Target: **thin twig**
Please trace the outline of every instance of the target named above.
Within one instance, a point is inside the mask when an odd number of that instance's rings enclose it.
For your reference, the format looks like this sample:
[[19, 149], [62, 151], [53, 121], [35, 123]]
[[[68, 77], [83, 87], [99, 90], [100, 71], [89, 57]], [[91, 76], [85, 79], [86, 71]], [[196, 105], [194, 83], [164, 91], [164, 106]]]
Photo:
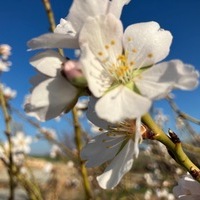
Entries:
[[200, 120], [189, 115], [190, 114], [186, 114], [186, 113], [181, 111], [173, 100], [172, 98], [168, 97], [166, 98], [169, 103], [171, 107], [177, 115], [183, 119], [187, 120], [198, 125], [200, 125]]
[[48, 135], [48, 131], [41, 129], [43, 128], [39, 125], [40, 124], [28, 118], [17, 109], [11, 106], [11, 110], [15, 112], [19, 117], [27, 122], [38, 130], [46, 139], [54, 144], [58, 145], [70, 159], [75, 160], [75, 155], [71, 152], [69, 148], [68, 148], [62, 143], [51, 137], [51, 138], [46, 135]]
[[87, 200], [92, 198], [92, 194], [89, 181], [88, 178], [87, 171], [85, 167], [84, 163], [81, 159], [80, 154], [82, 147], [82, 132], [79, 122], [76, 108], [73, 108], [72, 112], [73, 116], [74, 127], [75, 137], [75, 141], [77, 148], [78, 158], [80, 162], [81, 172], [83, 180], [83, 185], [85, 190], [86, 196], [86, 198]]
[[[92, 194], [88, 178], [87, 174], [87, 170], [86, 170], [85, 166], [80, 157], [80, 152], [82, 147], [81, 142], [82, 139], [81, 134], [81, 128], [79, 122], [77, 112], [75, 107], [72, 111], [74, 126], [75, 136], [75, 140], [77, 147], [78, 154], [78, 158], [80, 162], [81, 172], [83, 180], [83, 183], [86, 195], [86, 199], [91, 199], [92, 195]], [[49, 0], [42, 0], [44, 4], [46, 10], [50, 25], [52, 32], [55, 28], [55, 21], [53, 13]], [[61, 55], [63, 55], [63, 51], [60, 50]]]
[[10, 193], [9, 200], [14, 200], [14, 188], [15, 190], [14, 176], [13, 167], [14, 167], [12, 151], [11, 131], [11, 127], [10, 123], [11, 121], [11, 117], [8, 111], [7, 107], [7, 103], [8, 103], [5, 98], [1, 86], [0, 88], [0, 105], [2, 109], [5, 121], [5, 127], [6, 125], [5, 134], [6, 135], [8, 142], [9, 146], [8, 155], [9, 159], [9, 163], [7, 163], [8, 169], [9, 179]]
[[173, 111], [177, 114], [176, 115], [182, 119], [185, 127], [187, 130], [191, 135], [198, 143], [200, 142], [200, 138], [191, 126], [188, 121], [192, 122], [198, 125], [200, 125], [200, 120], [197, 119], [183, 112], [179, 109], [177, 105], [173, 100], [172, 98], [168, 97], [166, 98]]
[[[55, 28], [56, 28], [56, 24], [54, 15], [53, 11], [51, 7], [51, 4], [49, 0], [42, 0], [43, 3], [46, 11], [50, 26], [50, 32], [54, 32]], [[62, 49], [58, 49], [59, 53], [62, 55], [64, 55], [64, 53]]]
[[199, 182], [200, 182], [200, 171], [198, 167], [191, 161], [185, 153], [182, 148], [182, 145], [179, 139], [176, 134], [172, 131], [171, 130], [169, 131], [170, 137], [166, 135], [163, 131], [154, 121], [149, 114], [147, 114], [142, 117], [142, 119], [143, 123], [150, 129], [152, 133], [150, 139], [156, 140], [160, 142], [165, 145], [169, 152], [176, 161], [179, 164], [185, 168], [193, 177], [195, 179]]

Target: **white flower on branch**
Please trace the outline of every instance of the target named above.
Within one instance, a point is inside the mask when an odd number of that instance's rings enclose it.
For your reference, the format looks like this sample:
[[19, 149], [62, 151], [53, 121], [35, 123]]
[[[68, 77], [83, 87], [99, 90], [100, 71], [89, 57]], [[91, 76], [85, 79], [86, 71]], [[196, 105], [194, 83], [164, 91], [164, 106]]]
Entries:
[[4, 61], [0, 59], [0, 72], [5, 72], [9, 71], [9, 66], [12, 64], [10, 62]]
[[[19, 131], [15, 133], [15, 135], [11, 137], [12, 153], [12, 157], [14, 164], [18, 166], [18, 167], [22, 167], [23, 163], [24, 163], [25, 157], [26, 154], [30, 153], [30, 145], [32, 141], [32, 138], [29, 136], [25, 136], [23, 132]], [[8, 141], [7, 141], [1, 146], [0, 147], [0, 158], [2, 159], [8, 164], [10, 161], [9, 157], [10, 149]]]
[[99, 123], [95, 119], [96, 124], [101, 124], [103, 128], [108, 130], [101, 134], [96, 136], [82, 149], [81, 154], [81, 158], [86, 161], [86, 167], [95, 167], [100, 165], [108, 161], [111, 162], [106, 168], [103, 174], [97, 177], [97, 180], [100, 186], [105, 189], [111, 189], [115, 187], [120, 181], [124, 174], [128, 172], [131, 168], [134, 160], [134, 157], [138, 157], [139, 151], [138, 144], [141, 140], [142, 135], [146, 130], [141, 124], [140, 119], [136, 120], [129, 120], [113, 125], [106, 123], [99, 119]]
[[160, 28], [159, 24], [155, 22], [140, 23], [129, 26], [123, 34], [123, 29], [121, 21], [111, 14], [103, 16], [90, 17], [85, 23], [81, 31], [79, 40], [82, 53], [80, 59], [83, 69], [82, 69], [87, 79], [89, 88], [94, 96], [98, 98], [96, 104], [95, 109], [99, 117], [114, 123], [121, 120], [139, 117], [147, 113], [152, 104], [152, 100], [163, 98], [174, 88], [178, 88], [188, 90], [192, 89], [198, 85], [198, 73], [191, 67], [178, 60], [174, 60], [157, 64], [156, 63], [162, 60], [168, 55], [170, 46], [172, 41], [172, 37], [171, 33]]
[[11, 54], [11, 48], [12, 50], [11, 46], [10, 46], [7, 44], [1, 44], [0, 47], [0, 57], [1, 55], [4, 60], [5, 60], [9, 59], [8, 58]]
[[0, 85], [1, 89], [5, 98], [7, 99], [5, 100], [9, 100], [15, 98], [17, 94], [17, 91], [12, 89], [11, 88], [6, 86], [7, 85], [1, 84]]
[[30, 97], [26, 99], [25, 106], [25, 110], [28, 115], [36, 117], [38, 120], [43, 121], [48, 120], [54, 118], [58, 116], [63, 112], [67, 112], [76, 104], [80, 91], [68, 81], [66, 77], [62, 72], [62, 67], [63, 63], [67, 61], [66, 59], [54, 51], [49, 50], [38, 54], [31, 58], [30, 63], [41, 73], [31, 79], [31, 82], [34, 86], [31, 93]]
[[191, 176], [191, 175], [188, 174], [184, 176], [178, 181], [178, 185], [173, 188], [173, 192], [176, 198], [182, 200], [195, 200], [200, 199], [200, 186], [199, 182], [195, 181]]
[[156, 112], [156, 114], [154, 118], [156, 123], [158, 124], [156, 125], [159, 125], [162, 129], [164, 126], [169, 120], [168, 116], [167, 116], [163, 113], [162, 109], [157, 109]]
[[28, 46], [32, 49], [47, 48], [79, 48], [78, 39], [79, 33], [83, 25], [87, 19], [88, 17], [98, 15], [109, 13], [113, 13], [118, 19], [120, 17], [123, 6], [129, 3], [131, 1], [129, 0], [111, 0], [113, 1], [107, 0], [74, 0], [69, 12], [68, 16], [63, 19], [60, 20], [60, 24], [58, 24], [54, 32], [55, 33], [48, 33], [40, 36], [36, 38], [34, 38], [28, 42]]
[[13, 152], [18, 152], [23, 154], [27, 154], [30, 153], [30, 145], [32, 141], [32, 140], [31, 136], [25, 136], [23, 132], [19, 131], [17, 133], [16, 131], [15, 137], [14, 135], [11, 139], [13, 145], [12, 150], [13, 148]]
[[54, 146], [53, 144], [50, 152], [50, 156], [51, 158], [55, 158], [61, 154], [62, 152], [62, 151], [59, 146], [54, 144]]

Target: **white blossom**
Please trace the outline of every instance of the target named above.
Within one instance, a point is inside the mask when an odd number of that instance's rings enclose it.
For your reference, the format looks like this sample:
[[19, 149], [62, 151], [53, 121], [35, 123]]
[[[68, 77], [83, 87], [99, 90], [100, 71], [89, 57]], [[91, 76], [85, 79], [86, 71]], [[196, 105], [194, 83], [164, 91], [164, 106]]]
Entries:
[[174, 195], [170, 193], [169, 192], [166, 188], [161, 188], [163, 189], [156, 189], [156, 194], [159, 199], [174, 200], [175, 200]]
[[153, 193], [151, 189], [150, 191], [149, 189], [145, 192], [144, 196], [144, 200], [151, 200], [152, 198]]
[[52, 172], [53, 168], [53, 164], [49, 162], [47, 162], [44, 167], [43, 169], [46, 174], [50, 174]]
[[47, 48], [79, 48], [78, 38], [80, 30], [85, 22], [90, 16], [94, 16], [108, 13], [112, 13], [118, 18], [120, 17], [123, 6], [129, 3], [131, 1], [129, 0], [111, 0], [113, 1], [107, 0], [74, 0], [72, 5], [69, 11], [69, 13], [65, 18], [65, 19], [62, 18], [54, 31], [54, 33], [48, 33], [35, 38], [34, 38], [28, 42], [28, 46], [32, 49]]
[[178, 185], [173, 188], [173, 192], [176, 198], [182, 200], [195, 200], [200, 199], [200, 184], [191, 177], [192, 176], [188, 174], [179, 179], [178, 184]]
[[1, 89], [5, 98], [8, 100], [15, 98], [17, 94], [17, 91], [12, 89], [11, 88], [6, 86], [7, 85], [1, 84], [0, 85]]
[[51, 158], [55, 158], [60, 154], [61, 154], [62, 151], [61, 150], [59, 146], [54, 144], [53, 146], [52, 144], [52, 147], [50, 151], [50, 156]]
[[178, 88], [187, 90], [192, 89], [198, 85], [198, 73], [190, 66], [184, 64], [178, 60], [156, 64], [168, 55], [170, 46], [172, 41], [172, 37], [171, 33], [160, 28], [159, 24], [155, 22], [140, 23], [129, 26], [123, 34], [123, 29], [121, 21], [111, 14], [103, 16], [90, 17], [84, 25], [80, 33], [79, 41], [82, 53], [80, 59], [82, 65], [82, 69], [88, 82], [89, 89], [96, 98], [95, 110], [100, 118], [107, 120], [113, 123], [128, 118], [137, 118], [145, 114], [150, 108], [153, 100], [161, 98], [165, 96], [174, 88]]
[[156, 123], [158, 124], [156, 125], [158, 125], [162, 128], [163, 128], [165, 124], [169, 121], [168, 116], [167, 116], [164, 114], [163, 113], [162, 109], [157, 109], [156, 112], [156, 114], [154, 118]]
[[9, 68], [10, 64], [9, 63], [4, 61], [0, 59], [0, 72], [5, 72], [9, 71]]
[[7, 44], [1, 44], [0, 47], [0, 54], [4, 60], [8, 59], [8, 58], [11, 54], [11, 48], [12, 50], [11, 46], [10, 46]]
[[[22, 167], [23, 164], [25, 159], [25, 154], [28, 154], [30, 151], [30, 145], [32, 141], [31, 137], [29, 136], [25, 136], [23, 132], [19, 131], [15, 133], [15, 135], [11, 137], [12, 147], [12, 156], [14, 164], [18, 166]], [[6, 141], [0, 148], [0, 157], [7, 163], [9, 163], [10, 162], [9, 157], [9, 153], [10, 149], [8, 141]]]
[[103, 128], [107, 127], [107, 131], [106, 131], [101, 134], [96, 136], [82, 149], [81, 154], [81, 158], [86, 161], [86, 167], [95, 167], [101, 165], [107, 161], [111, 162], [106, 168], [103, 174], [97, 177], [97, 180], [100, 186], [105, 189], [111, 189], [115, 187], [119, 182], [125, 173], [127, 173], [131, 168], [135, 157], [137, 157], [139, 152], [138, 145], [140, 139], [141, 141], [141, 136], [145, 130], [140, 124], [140, 120], [136, 121], [135, 120], [131, 121], [128, 120], [114, 125], [109, 125], [105, 123], [103, 126]]
[[18, 152], [23, 154], [27, 154], [30, 153], [30, 145], [32, 141], [32, 140], [31, 136], [25, 136], [23, 132], [19, 131], [17, 132], [16, 133], [12, 138], [11, 138], [13, 146], [13, 148], [12, 146], [13, 152]]
[[62, 73], [62, 65], [66, 60], [66, 59], [54, 51], [49, 50], [38, 54], [31, 58], [30, 62], [40, 73], [31, 79], [31, 82], [34, 86], [29, 97], [30, 98], [26, 98], [25, 106], [25, 110], [29, 116], [33, 116], [42, 121], [48, 120], [54, 118], [58, 116], [64, 112], [68, 112], [75, 104], [79, 95], [79, 90], [68, 81]]

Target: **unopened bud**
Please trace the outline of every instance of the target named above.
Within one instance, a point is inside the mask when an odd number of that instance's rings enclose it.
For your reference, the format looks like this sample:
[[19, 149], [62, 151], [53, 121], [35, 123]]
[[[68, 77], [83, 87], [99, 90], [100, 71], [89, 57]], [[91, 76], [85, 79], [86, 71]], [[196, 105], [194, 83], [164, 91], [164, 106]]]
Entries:
[[87, 81], [82, 72], [79, 66], [79, 62], [77, 61], [70, 60], [66, 62], [63, 65], [62, 71], [65, 77], [74, 85], [81, 88], [87, 87]]

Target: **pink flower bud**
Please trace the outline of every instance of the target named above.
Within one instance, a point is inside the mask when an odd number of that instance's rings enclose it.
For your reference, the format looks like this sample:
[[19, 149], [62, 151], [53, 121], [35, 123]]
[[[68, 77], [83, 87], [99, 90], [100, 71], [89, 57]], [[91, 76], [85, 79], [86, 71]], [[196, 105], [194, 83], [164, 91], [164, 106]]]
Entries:
[[63, 64], [63, 69], [62, 67], [64, 75], [69, 79], [67, 80], [73, 80], [73, 79], [78, 77], [83, 76], [83, 75], [79, 67], [79, 62], [77, 61], [70, 60], [68, 61]]
[[78, 61], [70, 60], [64, 63], [62, 68], [62, 72], [67, 79], [73, 84], [79, 87], [85, 87], [87, 85], [86, 80], [80, 68], [80, 63]]

